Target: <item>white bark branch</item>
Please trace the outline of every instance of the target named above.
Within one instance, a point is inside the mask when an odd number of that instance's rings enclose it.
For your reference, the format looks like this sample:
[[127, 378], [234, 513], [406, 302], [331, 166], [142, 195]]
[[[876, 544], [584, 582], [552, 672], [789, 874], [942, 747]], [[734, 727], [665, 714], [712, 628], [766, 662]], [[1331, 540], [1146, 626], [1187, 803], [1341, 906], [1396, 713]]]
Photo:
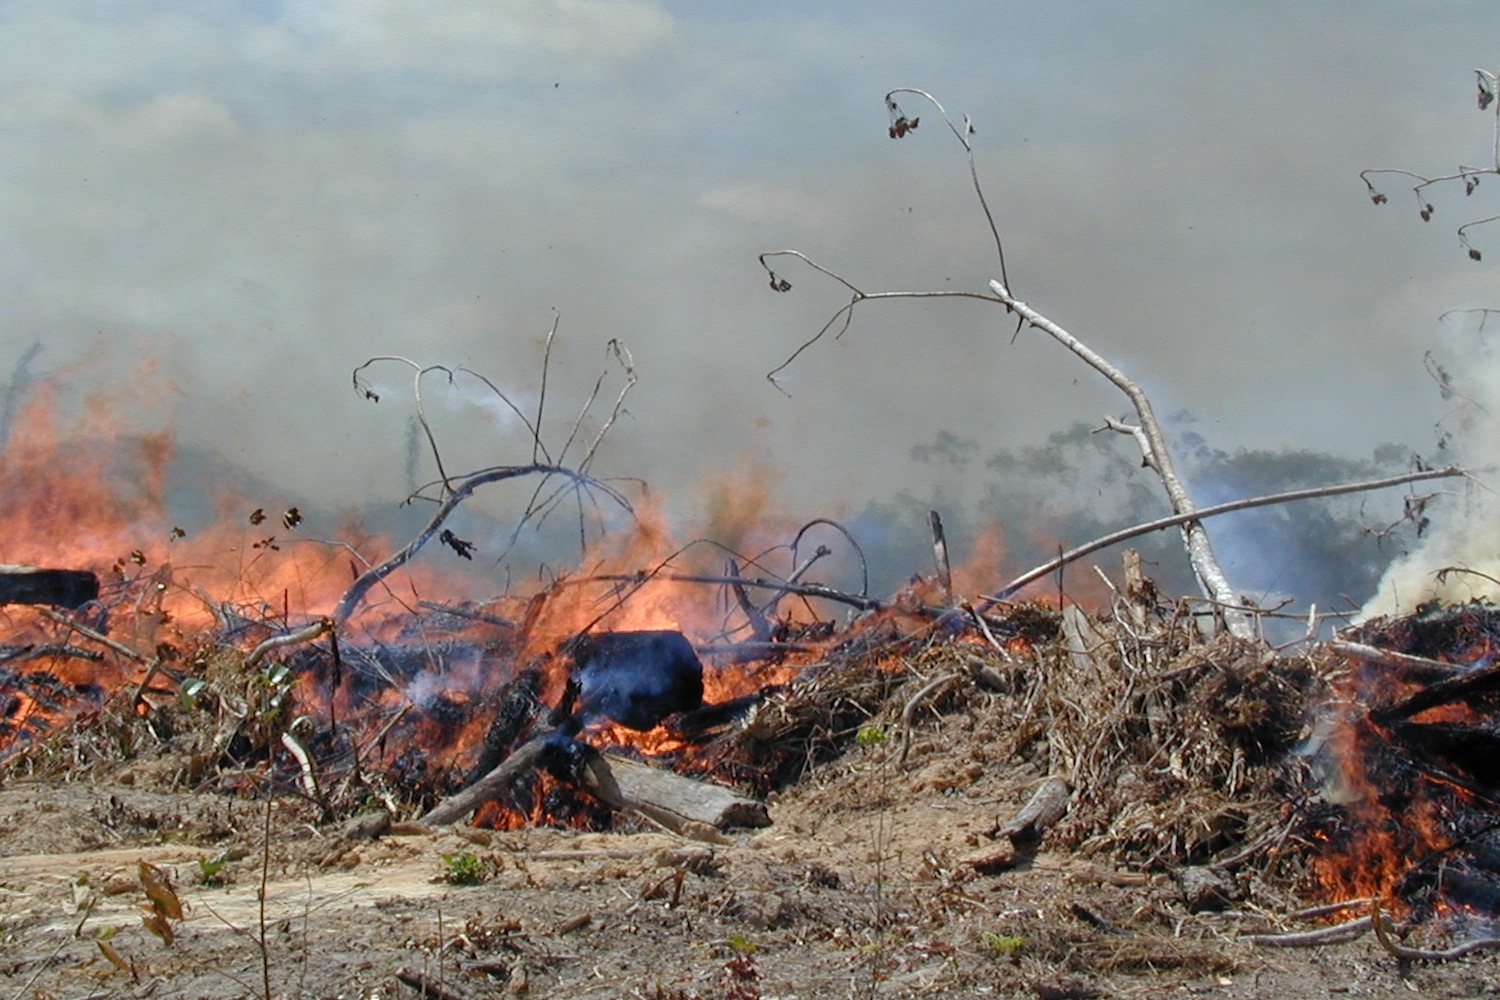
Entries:
[[[1164, 435], [1145, 392], [1112, 363], [1057, 324], [1014, 297], [1000, 281], [992, 279], [989, 284], [1001, 301], [1027, 323], [1047, 334], [1103, 375], [1129, 398], [1138, 416], [1140, 426], [1132, 428], [1122, 424], [1117, 428], [1136, 437], [1147, 465], [1155, 471], [1163, 484], [1174, 514], [1188, 517], [1196, 512], [1196, 506], [1174, 467]], [[1190, 562], [1204, 595], [1221, 607], [1227, 631], [1240, 638], [1251, 639], [1255, 634], [1251, 615], [1244, 601], [1235, 592], [1217, 561], [1205, 529], [1198, 520], [1186, 520], [1180, 526]]]

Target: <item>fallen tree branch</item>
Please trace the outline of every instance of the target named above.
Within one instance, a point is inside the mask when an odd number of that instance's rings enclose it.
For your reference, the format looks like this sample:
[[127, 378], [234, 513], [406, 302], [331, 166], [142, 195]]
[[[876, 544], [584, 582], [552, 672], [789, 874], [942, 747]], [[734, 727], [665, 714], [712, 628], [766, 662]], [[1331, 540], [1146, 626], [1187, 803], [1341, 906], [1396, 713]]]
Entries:
[[1449, 466], [1442, 469], [1424, 470], [1373, 480], [1304, 489], [1230, 501], [1164, 517], [1113, 532], [1076, 547], [1014, 579], [995, 594], [983, 597], [982, 611], [1007, 600], [1024, 587], [1055, 572], [1058, 568], [1099, 550], [1139, 536], [1192, 521], [1250, 508], [1380, 489], [1419, 481], [1468, 475], [1467, 471], [1457, 466]]

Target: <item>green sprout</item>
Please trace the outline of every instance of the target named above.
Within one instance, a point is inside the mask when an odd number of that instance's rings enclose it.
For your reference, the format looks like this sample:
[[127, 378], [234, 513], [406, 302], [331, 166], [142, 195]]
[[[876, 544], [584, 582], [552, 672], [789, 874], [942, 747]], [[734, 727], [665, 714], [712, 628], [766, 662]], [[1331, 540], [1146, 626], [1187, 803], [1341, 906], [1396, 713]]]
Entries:
[[476, 885], [482, 882], [486, 875], [486, 867], [483, 861], [472, 852], [465, 851], [457, 853], [440, 853], [445, 868], [443, 877], [446, 882], [455, 885]]
[[1004, 935], [991, 932], [984, 932], [981, 936], [984, 943], [994, 955], [1014, 961], [1018, 959], [1019, 953], [1026, 940], [1023, 935]]
[[884, 743], [888, 738], [888, 734], [885, 728], [877, 725], [866, 725], [861, 727], [856, 731], [855, 740], [856, 744], [865, 750]]
[[223, 870], [228, 862], [227, 852], [221, 852], [211, 857], [201, 856], [197, 859], [200, 883], [206, 886], [218, 887], [225, 884]]
[[750, 954], [757, 951], [759, 948], [744, 935], [739, 933], [733, 933], [727, 938], [727, 943], [731, 950], [743, 954]]

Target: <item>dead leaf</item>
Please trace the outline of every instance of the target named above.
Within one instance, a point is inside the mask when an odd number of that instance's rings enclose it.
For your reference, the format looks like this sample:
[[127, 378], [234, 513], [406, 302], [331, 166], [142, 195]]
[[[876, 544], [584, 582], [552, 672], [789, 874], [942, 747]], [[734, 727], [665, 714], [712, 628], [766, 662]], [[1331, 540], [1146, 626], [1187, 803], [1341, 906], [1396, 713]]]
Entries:
[[131, 966], [107, 940], [99, 939], [96, 943], [104, 957], [112, 964], [127, 974], [134, 974]]
[[155, 913], [163, 917], [181, 921], [184, 917], [184, 911], [180, 901], [171, 886], [166, 873], [160, 868], [144, 860], [139, 860], [139, 874], [141, 885], [149, 900]]

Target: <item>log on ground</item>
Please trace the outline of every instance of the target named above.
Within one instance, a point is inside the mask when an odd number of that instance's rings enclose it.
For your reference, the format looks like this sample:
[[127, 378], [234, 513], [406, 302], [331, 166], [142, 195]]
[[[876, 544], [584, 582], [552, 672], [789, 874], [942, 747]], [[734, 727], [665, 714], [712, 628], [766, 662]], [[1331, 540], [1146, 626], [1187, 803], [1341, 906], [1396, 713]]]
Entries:
[[720, 831], [741, 827], [762, 827], [770, 825], [771, 820], [765, 804], [720, 785], [701, 781], [612, 754], [593, 754], [582, 769], [582, 784], [592, 794], [613, 808], [633, 810], [676, 832], [690, 836], [709, 830]]

